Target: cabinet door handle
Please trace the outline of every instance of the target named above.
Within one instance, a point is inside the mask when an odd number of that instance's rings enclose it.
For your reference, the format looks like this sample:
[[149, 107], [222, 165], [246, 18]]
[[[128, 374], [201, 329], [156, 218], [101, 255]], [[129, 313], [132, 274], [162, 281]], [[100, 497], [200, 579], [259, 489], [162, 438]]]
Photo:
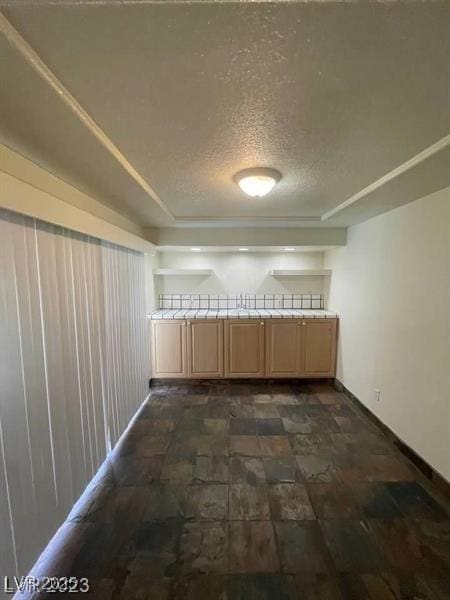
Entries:
[[263, 320], [261, 323], [260, 321], [260, 325], [263, 326], [264, 324]]
[[304, 322], [303, 321], [302, 326], [305, 326], [307, 324]]
[[187, 325], [190, 326], [191, 324], [191, 322], [187, 322]]

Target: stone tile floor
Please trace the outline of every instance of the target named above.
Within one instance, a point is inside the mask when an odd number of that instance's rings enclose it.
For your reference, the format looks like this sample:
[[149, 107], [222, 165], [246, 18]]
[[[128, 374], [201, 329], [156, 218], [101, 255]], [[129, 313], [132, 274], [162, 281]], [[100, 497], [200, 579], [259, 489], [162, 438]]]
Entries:
[[88, 596], [108, 600], [203, 600], [295, 600], [395, 600], [438, 600], [450, 598], [450, 523], [448, 507], [427, 485], [418, 472], [362, 412], [326, 383], [206, 382], [193, 384], [177, 384], [153, 386], [151, 396], [113, 457], [109, 473], [67, 523], [67, 544], [58, 574], [90, 577], [91, 590]]

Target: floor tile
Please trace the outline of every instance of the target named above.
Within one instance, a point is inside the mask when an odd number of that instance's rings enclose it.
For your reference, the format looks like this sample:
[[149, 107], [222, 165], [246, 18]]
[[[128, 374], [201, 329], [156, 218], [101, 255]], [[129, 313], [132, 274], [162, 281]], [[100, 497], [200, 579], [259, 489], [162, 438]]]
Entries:
[[243, 484], [232, 484], [229, 490], [229, 516], [230, 520], [243, 520], [262, 521], [270, 519], [270, 509], [266, 485], [257, 485], [255, 486]]
[[174, 428], [175, 421], [172, 419], [163, 419], [159, 420], [149, 420], [145, 422], [145, 433], [148, 435], [160, 435], [170, 433]]
[[223, 456], [199, 456], [196, 460], [193, 478], [195, 483], [228, 483], [229, 475], [228, 458]]
[[271, 418], [280, 418], [280, 414], [276, 406], [268, 404], [255, 404], [253, 408], [253, 414], [254, 418], [268, 419]]
[[163, 456], [148, 458], [134, 456], [129, 458], [121, 458], [114, 460], [111, 470], [114, 481], [120, 486], [128, 486], [147, 485], [160, 477], [163, 466]]
[[279, 521], [286, 520], [314, 520], [316, 517], [308, 495], [304, 485], [297, 483], [280, 483], [269, 485], [269, 494], [272, 519]]
[[179, 459], [181, 460], [189, 458], [193, 459], [197, 454], [196, 436], [189, 432], [184, 432], [182, 433], [174, 433], [169, 435], [169, 444], [166, 457], [172, 459]]
[[197, 451], [197, 455], [210, 456], [228, 456], [229, 450], [229, 436], [207, 435], [198, 435], [195, 441]]
[[232, 418], [233, 419], [239, 419], [254, 418], [254, 408], [253, 404], [242, 404], [238, 402], [238, 403], [232, 405], [229, 410], [230, 422]]
[[406, 465], [406, 463], [390, 455], [375, 455], [353, 454], [346, 457], [342, 464], [341, 472], [343, 480], [350, 483], [361, 481], [377, 481], [381, 482], [402, 481], [410, 481], [414, 479], [412, 468]]
[[307, 490], [315, 513], [318, 519], [354, 519], [361, 517], [362, 511], [355, 502], [351, 489], [339, 483], [333, 482], [331, 483], [307, 483]]
[[230, 421], [230, 435], [257, 435], [257, 425], [255, 419], [251, 418], [231, 418]]
[[229, 419], [216, 419], [204, 418], [204, 433], [210, 435], [216, 435], [220, 437], [225, 436], [229, 434]]
[[275, 457], [280, 456], [285, 456], [292, 455], [292, 450], [289, 443], [287, 436], [259, 436], [259, 443], [261, 451], [261, 456], [271, 456]]
[[414, 531], [429, 560], [431, 566], [430, 570], [430, 574], [435, 573], [437, 580], [441, 581], [444, 573], [450, 572], [450, 522], [447, 518], [445, 521], [423, 520], [414, 521]]
[[298, 419], [296, 420], [289, 418], [283, 418], [283, 425], [286, 432], [290, 434], [311, 434], [313, 430], [313, 424], [309, 416], [305, 416], [302, 420]]
[[141, 557], [132, 559], [126, 566], [125, 579], [118, 595], [117, 591], [111, 598], [111, 600], [137, 600], [141, 598], [168, 600], [170, 592], [170, 586], [171, 582], [169, 578], [165, 577], [165, 570], [171, 559], [156, 557]]
[[232, 435], [230, 437], [230, 455], [251, 456], [260, 456], [261, 452], [258, 439], [256, 436]]
[[229, 565], [229, 569], [230, 573], [253, 573], [276, 572], [279, 570], [279, 562], [276, 547], [272, 521], [236, 521], [229, 524], [229, 542], [230, 546]]
[[302, 456], [297, 456], [296, 458], [299, 469], [306, 482], [315, 483], [328, 483], [336, 480], [337, 476], [337, 467], [334, 456], [309, 454]]
[[299, 434], [289, 435], [289, 440], [293, 453], [297, 455], [319, 454], [324, 453], [328, 454], [334, 450], [334, 446], [329, 436], [324, 433], [322, 434], [315, 433], [311, 434]]
[[167, 436], [163, 435], [146, 435], [140, 439], [136, 446], [136, 456], [150, 457], [158, 455], [163, 455], [167, 450], [169, 442]]
[[388, 484], [380, 483], [359, 483], [351, 484], [350, 487], [355, 500], [361, 508], [363, 517], [366, 518], [381, 518], [385, 519], [396, 518], [400, 518], [402, 514], [397, 504], [389, 493]]
[[272, 394], [272, 401], [274, 405], [279, 406], [294, 405], [298, 405], [298, 401], [294, 394], [291, 391], [290, 393], [286, 392], [287, 393], [280, 393]]
[[312, 421], [312, 432], [321, 434], [326, 433], [328, 434], [333, 433], [337, 433], [341, 431], [341, 430], [334, 417], [330, 415], [328, 411], [323, 411], [323, 414], [319, 415], [315, 417], [311, 417]]
[[206, 485], [191, 485], [186, 488], [186, 509], [185, 516], [194, 520], [198, 520], [215, 521], [227, 519], [228, 515], [228, 485], [216, 484], [210, 484]]
[[410, 573], [423, 570], [426, 566], [423, 561], [420, 543], [413, 529], [402, 519], [388, 520], [377, 519], [367, 521], [371, 531], [385, 559], [396, 572], [405, 573]]
[[140, 419], [153, 419], [158, 420], [177, 419], [182, 413], [182, 407], [174, 404], [173, 406], [167, 406], [161, 407], [149, 405], [144, 406], [138, 417]]
[[157, 481], [150, 485], [148, 491], [147, 507], [144, 516], [144, 521], [163, 520], [169, 518], [184, 518], [185, 485], [169, 483], [161, 481]]
[[387, 493], [392, 497], [404, 516], [415, 519], [443, 520], [450, 518], [444, 507], [442, 506], [428, 494], [424, 488], [416, 482], [391, 482], [386, 484]]
[[175, 559], [178, 546], [183, 526], [183, 521], [179, 519], [167, 519], [163, 521], [146, 521], [141, 523], [135, 531], [132, 537], [128, 552], [129, 556], [144, 557], [169, 557]]
[[193, 460], [174, 459], [166, 460], [161, 473], [161, 480], [165, 480], [173, 482], [188, 484], [192, 482], [194, 471], [194, 464]]
[[259, 419], [255, 419], [256, 427], [256, 433], [261, 436], [267, 436], [285, 435], [286, 433], [283, 425], [283, 421], [279, 418], [271, 419], [261, 419], [257, 418]]
[[300, 422], [309, 421], [310, 419], [306, 406], [302, 404], [296, 405], [284, 405], [278, 406], [278, 411], [281, 417], [289, 419]]
[[[183, 576], [174, 581], [171, 588], [170, 600], [228, 600], [228, 576], [222, 575], [216, 573], [210, 574], [200, 574], [196, 573]], [[160, 600], [156, 598], [153, 600]]]
[[261, 458], [255, 458], [233, 457], [230, 463], [230, 482], [235, 484], [238, 483], [242, 483], [250, 485], [257, 485], [265, 482], [265, 472]]
[[95, 598], [102, 600], [214, 600], [279, 598], [297, 600], [448, 600], [448, 573], [450, 569], [450, 522], [447, 504], [422, 481], [392, 441], [354, 405], [325, 382], [238, 381], [200, 381], [189, 384], [182, 382], [153, 386], [150, 399], [108, 460], [105, 477], [72, 512], [65, 525], [73, 527], [60, 566], [61, 574], [90, 576]]
[[260, 393], [262, 394], [253, 394], [253, 399], [256, 404], [271, 404], [273, 403], [271, 394], [264, 394]]
[[186, 573], [196, 572], [205, 573], [226, 573], [228, 568], [228, 526], [220, 522], [207, 523], [195, 522], [193, 523], [186, 523], [180, 541], [180, 550], [181, 572]]
[[327, 405], [332, 404], [345, 404], [347, 400], [345, 395], [343, 393], [339, 393], [334, 391], [330, 392], [320, 392], [316, 394], [316, 395], [319, 400], [321, 404]]
[[196, 435], [204, 433], [204, 418], [199, 418], [191, 417], [187, 415], [187, 410], [182, 417], [176, 421], [175, 428], [175, 432], [188, 432], [191, 434]]
[[[350, 595], [343, 595], [340, 589], [339, 580], [328, 575], [318, 574], [299, 573], [285, 575], [286, 586], [289, 600], [357, 600], [356, 597], [352, 599]], [[360, 596], [358, 600], [368, 600], [364, 596]]]
[[291, 456], [287, 456], [285, 457], [280, 457], [274, 458], [264, 457], [262, 460], [264, 467], [266, 481], [274, 483], [278, 482], [281, 483], [295, 483], [300, 477], [295, 457]]
[[256, 574], [252, 575], [230, 575], [229, 586], [228, 600], [290, 600], [287, 592], [286, 583], [281, 575], [275, 574]]
[[382, 571], [385, 566], [374, 538], [371, 534], [367, 523], [363, 521], [343, 520], [322, 520], [320, 523], [326, 542], [329, 548], [336, 567], [339, 572], [347, 572], [370, 573]]
[[282, 568], [285, 573], [289, 573], [326, 574], [331, 572], [333, 568], [330, 555], [323, 538], [322, 533], [316, 521], [304, 521], [302, 522], [276, 522], [275, 524]]

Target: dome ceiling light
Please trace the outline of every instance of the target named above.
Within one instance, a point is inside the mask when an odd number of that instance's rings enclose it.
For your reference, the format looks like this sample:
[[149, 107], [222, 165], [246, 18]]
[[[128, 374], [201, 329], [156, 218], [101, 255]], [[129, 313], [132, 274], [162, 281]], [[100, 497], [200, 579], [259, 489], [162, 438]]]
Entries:
[[261, 167], [242, 170], [235, 174], [233, 178], [234, 180], [244, 193], [252, 197], [261, 197], [267, 195], [281, 178], [281, 173], [274, 169]]

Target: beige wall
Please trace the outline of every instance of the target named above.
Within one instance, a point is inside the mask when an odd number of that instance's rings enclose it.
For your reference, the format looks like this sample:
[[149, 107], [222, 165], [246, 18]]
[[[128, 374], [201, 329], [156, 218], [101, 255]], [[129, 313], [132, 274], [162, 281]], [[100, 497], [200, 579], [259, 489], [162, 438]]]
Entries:
[[269, 275], [270, 269], [323, 269], [323, 252], [286, 253], [280, 252], [196, 252], [188, 251], [183, 253], [177, 252], [158, 252], [159, 268], [194, 269], [211, 269], [215, 272], [209, 276], [157, 276], [156, 281], [157, 290], [161, 293], [192, 293], [231, 294], [243, 292], [248, 293], [321, 293], [323, 289], [323, 277], [285, 277], [279, 278]]
[[[346, 247], [326, 252], [324, 267], [333, 269], [329, 294], [329, 306], [341, 314], [337, 376], [340, 381], [417, 453], [446, 478], [450, 478], [449, 415], [450, 381], [449, 331], [450, 311], [449, 283], [450, 227], [450, 188], [443, 190], [349, 229]], [[381, 401], [375, 402], [374, 389], [381, 389]]]

